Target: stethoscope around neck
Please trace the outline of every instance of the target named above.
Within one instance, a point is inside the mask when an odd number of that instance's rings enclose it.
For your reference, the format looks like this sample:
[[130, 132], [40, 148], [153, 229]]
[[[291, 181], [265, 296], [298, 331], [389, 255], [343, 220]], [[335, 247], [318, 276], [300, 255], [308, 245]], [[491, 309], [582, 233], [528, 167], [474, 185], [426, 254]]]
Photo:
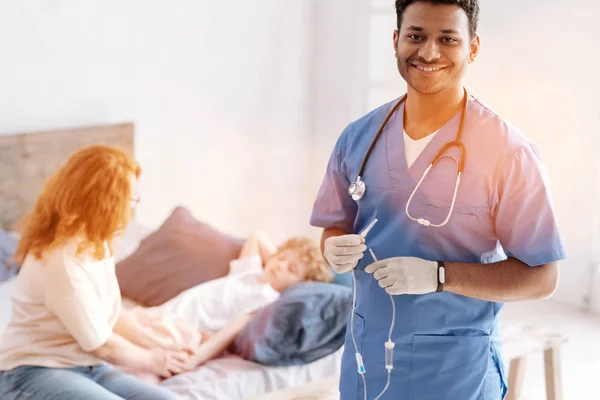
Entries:
[[[406, 204], [405, 212], [408, 218], [424, 226], [431, 227], [441, 227], [447, 224], [452, 214], [461, 178], [462, 173], [464, 169], [466, 150], [460, 139], [463, 131], [465, 117], [469, 99], [469, 96], [465, 88], [460, 124], [455, 140], [447, 143], [437, 154], [432, 161], [413, 190]], [[444, 155], [448, 149], [456, 145], [460, 151], [460, 160], [457, 167], [457, 176], [451, 206], [446, 218], [442, 223], [435, 224], [424, 218], [416, 218], [410, 215], [409, 209], [412, 199], [425, 178], [431, 170]], [[366, 164], [375, 145], [389, 121], [394, 114], [406, 100], [407, 95], [404, 95], [392, 109], [388, 114], [371, 143], [361, 165], [356, 181], [349, 184], [348, 193], [356, 203], [362, 199], [366, 191], [366, 184], [361, 178], [363, 174]]]

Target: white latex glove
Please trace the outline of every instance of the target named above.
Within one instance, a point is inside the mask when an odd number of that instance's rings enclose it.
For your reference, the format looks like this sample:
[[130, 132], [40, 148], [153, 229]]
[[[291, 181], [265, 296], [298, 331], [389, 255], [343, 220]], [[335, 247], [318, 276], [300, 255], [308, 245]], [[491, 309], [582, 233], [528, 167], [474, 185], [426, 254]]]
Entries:
[[368, 273], [373, 273], [374, 277], [378, 282], [381, 287], [385, 289], [387, 293], [394, 295], [409, 294], [413, 294], [417, 295], [431, 293], [436, 291], [438, 282], [437, 275], [437, 262], [411, 257], [395, 257], [378, 261], [366, 267], [365, 271]]
[[324, 256], [333, 270], [338, 273], [345, 273], [351, 271], [357, 266], [358, 262], [363, 256], [367, 248], [364, 243], [364, 239], [362, 236], [355, 234], [347, 234], [349, 235], [333, 236], [325, 240], [324, 245]]

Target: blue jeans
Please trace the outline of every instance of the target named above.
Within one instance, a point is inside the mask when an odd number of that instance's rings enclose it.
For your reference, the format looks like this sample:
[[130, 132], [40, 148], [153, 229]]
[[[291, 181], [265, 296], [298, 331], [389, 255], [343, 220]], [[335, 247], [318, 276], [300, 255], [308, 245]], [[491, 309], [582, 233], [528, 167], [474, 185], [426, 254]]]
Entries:
[[123, 372], [111, 365], [104, 364], [91, 367], [59, 368], [51, 368], [31, 366], [22, 366], [9, 371], [0, 372], [0, 399], [7, 400], [62, 400], [66, 399], [73, 400], [178, 400], [177, 395], [165, 388], [155, 385], [149, 384]]

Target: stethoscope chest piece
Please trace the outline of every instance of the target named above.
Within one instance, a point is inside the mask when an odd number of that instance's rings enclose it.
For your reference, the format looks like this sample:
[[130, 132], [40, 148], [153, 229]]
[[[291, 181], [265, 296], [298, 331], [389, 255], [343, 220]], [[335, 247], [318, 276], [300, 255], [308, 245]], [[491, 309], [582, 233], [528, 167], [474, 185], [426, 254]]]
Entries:
[[354, 201], [358, 201], [363, 198], [364, 195], [366, 190], [366, 186], [364, 182], [362, 181], [360, 177], [358, 177], [356, 181], [351, 183], [348, 189], [348, 192]]

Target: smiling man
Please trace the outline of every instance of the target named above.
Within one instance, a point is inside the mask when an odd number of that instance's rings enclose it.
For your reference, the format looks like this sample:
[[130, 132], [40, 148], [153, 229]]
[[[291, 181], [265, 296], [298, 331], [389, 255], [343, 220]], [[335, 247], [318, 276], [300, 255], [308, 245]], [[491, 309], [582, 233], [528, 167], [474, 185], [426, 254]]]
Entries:
[[[348, 324], [340, 387], [342, 400], [383, 399], [406, 400], [498, 400], [506, 396], [506, 375], [498, 324], [503, 302], [547, 298], [554, 293], [558, 279], [557, 262], [566, 257], [555, 217], [546, 172], [534, 143], [467, 91], [462, 82], [469, 65], [475, 61], [481, 45], [477, 30], [479, 7], [478, 0], [396, 0], [397, 28], [392, 36], [399, 73], [407, 83], [408, 93], [349, 124], [337, 141], [313, 209], [311, 224], [324, 228], [321, 247], [330, 266], [338, 273], [353, 272], [356, 295], [355, 308]], [[376, 219], [366, 238], [359, 234]]]

